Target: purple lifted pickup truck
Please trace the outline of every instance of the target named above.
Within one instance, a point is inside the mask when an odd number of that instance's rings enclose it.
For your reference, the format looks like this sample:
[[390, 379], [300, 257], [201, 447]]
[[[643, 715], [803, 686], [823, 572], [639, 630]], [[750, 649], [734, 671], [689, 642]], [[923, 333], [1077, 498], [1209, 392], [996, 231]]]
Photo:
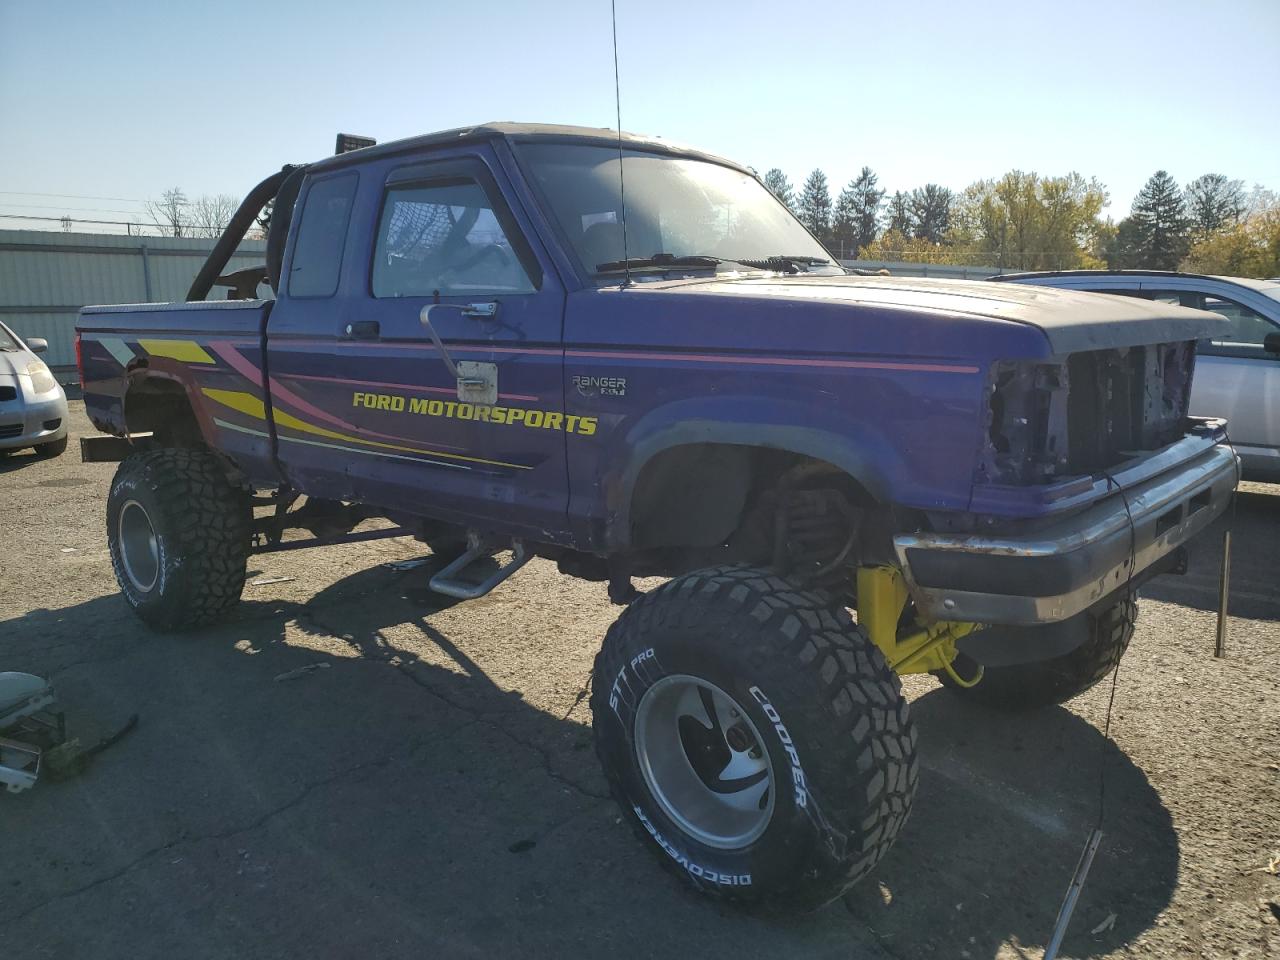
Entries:
[[[85, 458], [122, 461], [110, 492], [107, 537], [123, 596], [156, 629], [185, 628], [227, 615], [239, 598], [250, 553], [411, 533], [442, 556], [430, 586], [457, 599], [485, 594], [536, 554], [573, 576], [607, 582], [611, 599], [628, 607], [607, 634], [595, 668], [592, 702], [597, 749], [615, 796], [643, 842], [703, 892], [782, 910], [825, 903], [866, 873], [888, 849], [909, 812], [917, 780], [916, 735], [897, 676], [930, 671], [959, 696], [1011, 711], [1060, 702], [1092, 686], [1116, 664], [1132, 635], [1138, 585], [1185, 562], [1185, 544], [1224, 510], [1237, 475], [1221, 422], [1187, 418], [1196, 340], [1210, 338], [1222, 318], [1165, 304], [1019, 286], [850, 276], [745, 167], [657, 140], [578, 128], [495, 123], [376, 146], [283, 170], [252, 190], [182, 304], [86, 307], [77, 327], [87, 412], [105, 436], [85, 441]], [[238, 241], [268, 201], [272, 204], [265, 266], [219, 278]], [[642, 596], [633, 576], [673, 578]], [[238, 299], [204, 302], [216, 280]], [[376, 516], [396, 526], [356, 528]]]

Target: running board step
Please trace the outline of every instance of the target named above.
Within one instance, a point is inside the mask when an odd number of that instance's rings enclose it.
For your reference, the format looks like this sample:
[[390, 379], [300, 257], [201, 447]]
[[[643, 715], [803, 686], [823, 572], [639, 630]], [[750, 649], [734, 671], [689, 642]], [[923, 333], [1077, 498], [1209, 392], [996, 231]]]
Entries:
[[511, 542], [512, 561], [477, 584], [457, 578], [463, 571], [478, 560], [491, 558], [494, 551], [492, 546], [473, 537], [469, 541], [469, 547], [464, 553], [433, 576], [428, 583], [432, 591], [460, 600], [476, 599], [485, 595], [510, 577], [527, 563], [531, 556], [526, 550], [523, 540], [515, 539]]

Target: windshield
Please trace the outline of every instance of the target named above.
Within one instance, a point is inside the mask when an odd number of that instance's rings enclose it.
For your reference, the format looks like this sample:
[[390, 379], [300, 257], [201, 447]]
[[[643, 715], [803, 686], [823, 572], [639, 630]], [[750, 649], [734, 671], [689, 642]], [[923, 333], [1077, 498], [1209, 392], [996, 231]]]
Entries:
[[521, 145], [520, 152], [567, 239], [588, 271], [599, 274], [602, 265], [616, 265], [628, 255], [633, 262], [660, 254], [675, 257], [712, 257], [724, 260], [723, 269], [744, 269], [741, 261], [764, 261], [779, 258], [821, 261], [807, 267], [824, 272], [841, 272], [827, 253], [773, 195], [751, 175], [711, 162], [637, 151], [624, 152], [627, 249], [624, 255], [617, 150], [613, 148], [554, 143]]
[[0, 351], [5, 352], [11, 352], [18, 351], [22, 349], [15, 337], [3, 324], [0, 324]]

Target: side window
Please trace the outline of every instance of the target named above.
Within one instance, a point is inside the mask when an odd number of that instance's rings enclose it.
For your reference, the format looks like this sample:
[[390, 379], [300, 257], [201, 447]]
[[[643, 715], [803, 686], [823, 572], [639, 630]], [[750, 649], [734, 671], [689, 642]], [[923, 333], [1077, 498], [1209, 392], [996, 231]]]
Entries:
[[290, 297], [329, 297], [336, 293], [342, 257], [358, 176], [353, 172], [315, 183], [308, 190], [297, 232], [291, 262], [288, 288]]
[[461, 177], [422, 185], [389, 188], [381, 212], [372, 273], [372, 290], [374, 297], [389, 298], [410, 296], [457, 295], [530, 294], [537, 289], [519, 259], [485, 189], [476, 180]]
[[1212, 340], [1200, 342], [1199, 352], [1204, 354], [1245, 357], [1268, 357], [1263, 348], [1264, 339], [1269, 334], [1280, 332], [1280, 325], [1269, 320], [1250, 308], [1230, 300], [1206, 293], [1203, 298], [1203, 309], [1222, 315], [1232, 322], [1230, 327]]
[[1142, 299], [1151, 299], [1151, 293], [1137, 289], [1102, 288], [1089, 290], [1088, 292], [1102, 293], [1111, 295]]
[[1159, 303], [1199, 308], [1199, 295], [1180, 291], [1165, 291], [1146, 289], [1128, 289], [1106, 288], [1093, 291], [1148, 300]]
[[1190, 291], [1163, 291], [1153, 290], [1145, 292], [1146, 296], [1156, 302], [1182, 306], [1196, 309], [1200, 309], [1200, 295]]

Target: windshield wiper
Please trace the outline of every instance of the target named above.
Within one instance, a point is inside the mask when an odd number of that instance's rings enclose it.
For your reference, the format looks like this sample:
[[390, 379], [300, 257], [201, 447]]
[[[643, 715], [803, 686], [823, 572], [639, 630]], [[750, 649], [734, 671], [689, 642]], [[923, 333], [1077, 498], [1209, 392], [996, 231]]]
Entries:
[[658, 253], [648, 257], [633, 258], [596, 264], [596, 273], [617, 273], [629, 270], [664, 269], [675, 267], [695, 267], [711, 269], [723, 262], [720, 258], [708, 256], [679, 256], [668, 253]]
[[790, 273], [798, 273], [801, 266], [831, 265], [831, 261], [825, 258], [802, 255], [773, 255], [768, 257], [756, 259], [750, 258], [733, 260], [733, 262], [761, 269], [774, 270], [784, 270]]
[[753, 269], [793, 273], [799, 273], [802, 266], [830, 265], [831, 261], [824, 258], [802, 255], [779, 255], [756, 259], [723, 258], [710, 255], [677, 255], [669, 253], [658, 253], [651, 256], [597, 264], [596, 273], [615, 273], [627, 271], [652, 269], [667, 270], [672, 268], [687, 267], [710, 269], [727, 264], [745, 266]]

